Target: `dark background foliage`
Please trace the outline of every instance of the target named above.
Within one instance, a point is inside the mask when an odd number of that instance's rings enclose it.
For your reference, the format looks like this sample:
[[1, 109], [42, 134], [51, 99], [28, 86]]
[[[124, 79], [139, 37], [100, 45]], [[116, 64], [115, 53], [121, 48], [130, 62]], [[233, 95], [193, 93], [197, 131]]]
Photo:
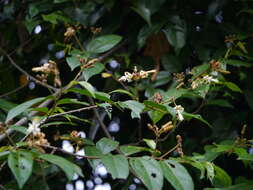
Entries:
[[[242, 138], [252, 139], [253, 129], [252, 117], [253, 113], [252, 69], [253, 53], [252, 43], [253, 21], [252, 15], [253, 9], [251, 0], [212, 0], [208, 1], [194, 0], [190, 1], [184, 0], [123, 0], [119, 1], [113, 0], [29, 0], [0, 0], [0, 47], [12, 57], [17, 64], [33, 76], [32, 68], [40, 66], [50, 60], [57, 61], [63, 86], [73, 79], [78, 70], [71, 71], [66, 61], [66, 57], [72, 55], [69, 46], [79, 48], [77, 42], [67, 41], [64, 35], [66, 28], [73, 26], [82, 45], [85, 49], [90, 41], [96, 37], [108, 34], [116, 34], [123, 37], [124, 45], [103, 61], [106, 73], [110, 73], [117, 79], [127, 71], [132, 72], [135, 66], [139, 69], [150, 70], [160, 65], [160, 70], [156, 80], [145, 79], [135, 83], [125, 84], [131, 93], [141, 101], [152, 98], [155, 93], [159, 92], [165, 100], [173, 96], [177, 96], [176, 101], [178, 105], [182, 105], [188, 113], [200, 114], [212, 127], [208, 126], [199, 120], [193, 119], [182, 122], [172, 134], [164, 141], [159, 144], [159, 150], [164, 153], [175, 144], [176, 135], [180, 134], [183, 139], [183, 150], [185, 155], [190, 156], [199, 154], [204, 156], [208, 149], [203, 148], [214, 143], [221, 145], [229, 141], [233, 142], [241, 133], [243, 125], [247, 126]], [[26, 81], [26, 77], [10, 64], [5, 54], [0, 54], [0, 98], [12, 104], [19, 104], [30, 99], [50, 95], [49, 91], [30, 80]], [[213, 60], [218, 60], [225, 64], [224, 69], [231, 74], [222, 74], [219, 79], [224, 85], [211, 85], [209, 92], [202, 97], [193, 93], [181, 93], [173, 91], [177, 85], [172, 74], [182, 72], [186, 74], [195, 67], [208, 63]], [[130, 111], [114, 107], [112, 113], [112, 120], [106, 115], [103, 122], [108, 126], [113, 121], [119, 122], [120, 130], [116, 133], [111, 133], [114, 138], [122, 144], [127, 144], [139, 142], [144, 138], [151, 139], [155, 137], [147, 127], [147, 123], [151, 123], [152, 119], [146, 111], [142, 112], [140, 118], [132, 119]], [[226, 154], [231, 151], [228, 147], [219, 157], [212, 161], [227, 172], [234, 184], [249, 181], [253, 178], [252, 173], [252, 157], [243, 161], [238, 160], [238, 154]], [[96, 123], [92, 112], [75, 114], [81, 118], [91, 120], [94, 124], [63, 125], [53, 128], [46, 128], [42, 130], [47, 134], [49, 142], [56, 146], [61, 146], [61, 141], [54, 142], [54, 135], [58, 132], [69, 135], [72, 130], [82, 130], [88, 135], [90, 131], [90, 126], [94, 127]], [[92, 77], [89, 81], [97, 90], [108, 93], [123, 86], [111, 77], [105, 79], [97, 75]], [[217, 187], [207, 179], [199, 179], [199, 172], [192, 166], [186, 165], [194, 181], [195, 189], [202, 189], [208, 187]], [[55, 189], [62, 189], [66, 182], [62, 174], [55, 174], [51, 170], [52, 174], [47, 181], [50, 188]], [[7, 166], [0, 171], [0, 185], [9, 185], [15, 183]], [[118, 93], [112, 93], [110, 98], [114, 101], [124, 101], [129, 99], [129, 95]], [[123, 188], [125, 182], [108, 178], [109, 182], [117, 189]], [[90, 175], [90, 167], [87, 161], [79, 162], [82, 167], [86, 177]], [[81, 101], [89, 101], [86, 97], [79, 94], [73, 93], [65, 97], [76, 97]], [[0, 118], [3, 122], [8, 111], [0, 105]], [[99, 129], [95, 137], [95, 142], [104, 136], [103, 131]], [[171, 117], [167, 115], [161, 118], [157, 125], [163, 124]], [[101, 28], [101, 32], [95, 35], [91, 31], [91, 27]], [[34, 186], [34, 179], [29, 180], [29, 185]], [[249, 153], [250, 145], [243, 148]], [[9, 94], [5, 94], [15, 89], [18, 91]], [[6, 145], [7, 140], [1, 142], [2, 146]], [[166, 182], [164, 189], [171, 187]], [[179, 157], [175, 151], [171, 156]], [[77, 108], [72, 105], [67, 110]], [[145, 146], [144, 141], [140, 144]]]

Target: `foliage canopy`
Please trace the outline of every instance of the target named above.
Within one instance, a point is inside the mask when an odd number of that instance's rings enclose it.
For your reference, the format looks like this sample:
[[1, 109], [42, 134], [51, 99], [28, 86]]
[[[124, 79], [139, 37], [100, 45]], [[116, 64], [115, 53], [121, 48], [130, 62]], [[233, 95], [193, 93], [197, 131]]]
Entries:
[[[253, 189], [252, 172], [253, 163], [252, 116], [253, 112], [252, 69], [253, 54], [252, 41], [253, 11], [252, 0], [213, 0], [209, 1], [191, 0], [125, 0], [121, 1], [111, 0], [62, 0], [18, 1], [0, 0], [0, 120], [0, 189], [62, 189], [71, 186], [75, 182], [75, 188], [84, 189], [84, 183], [76, 178], [85, 180], [88, 189], [137, 189], [160, 190], [164, 189], [187, 190], [201, 189], [212, 190]], [[95, 185], [90, 179], [106, 176], [107, 183]], [[102, 173], [95, 173], [101, 165], [104, 169]]]

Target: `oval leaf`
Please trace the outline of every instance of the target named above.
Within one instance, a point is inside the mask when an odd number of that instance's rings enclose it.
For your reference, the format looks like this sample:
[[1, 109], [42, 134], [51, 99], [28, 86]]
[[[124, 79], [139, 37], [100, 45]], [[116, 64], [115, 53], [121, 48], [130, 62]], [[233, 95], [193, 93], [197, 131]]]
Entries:
[[31, 100], [18, 105], [19, 106], [17, 106], [13, 108], [9, 111], [5, 122], [7, 123], [9, 121], [20, 114], [25, 111], [33, 105], [42, 101], [46, 98], [44, 97], [39, 97], [41, 98], [36, 98]]
[[122, 37], [117, 35], [103, 35], [105, 36], [101, 36], [97, 38], [96, 38], [89, 43], [87, 47], [87, 51], [93, 53], [102, 53], [111, 49], [112, 48], [121, 41]]
[[113, 179], [119, 178], [122, 179], [126, 179], [128, 177], [129, 173], [129, 167], [128, 163], [127, 158], [121, 155], [107, 155], [109, 156], [104, 156], [102, 159], [103, 164], [104, 164], [108, 171], [111, 175]]
[[33, 164], [33, 158], [31, 153], [22, 151], [17, 151], [19, 152], [13, 152], [9, 154], [8, 159], [8, 165], [16, 179], [18, 183], [19, 188], [21, 189], [24, 185], [30, 176], [32, 172]]
[[142, 181], [146, 187], [150, 190], [161, 190], [163, 185], [163, 173], [161, 168], [158, 162], [152, 158], [147, 156], [139, 158], [131, 158], [130, 160], [130, 164], [132, 168], [136, 174]]
[[58, 166], [59, 167], [64, 171], [68, 179], [69, 180], [73, 179], [74, 174], [77, 173], [78, 175], [83, 177], [83, 175], [82, 171], [79, 166], [78, 166], [67, 160], [61, 157], [55, 155], [47, 154], [43, 154], [39, 155], [39, 159], [40, 158]]
[[171, 160], [164, 160], [166, 161], [161, 161], [160, 164], [163, 171], [165, 177], [171, 184], [176, 190], [194, 190], [194, 185], [191, 177], [187, 171], [182, 165], [175, 161]]
[[89, 83], [85, 81], [82, 81], [78, 83], [87, 90], [91, 97], [92, 96], [93, 98], [97, 97], [95, 95], [95, 90], [93, 86]]
[[101, 63], [97, 63], [95, 64], [91, 67], [84, 70], [82, 74], [85, 80], [88, 81], [91, 77], [100, 73], [104, 70], [104, 65]]
[[112, 139], [107, 138], [103, 138], [99, 140], [96, 144], [97, 149], [98, 149], [104, 154], [106, 154], [114, 150], [118, 147], [119, 143], [119, 142], [111, 140]]
[[140, 118], [140, 114], [145, 107], [143, 104], [133, 100], [127, 100], [129, 101], [120, 102], [119, 105], [124, 108], [127, 108], [131, 110], [131, 117], [134, 118]]

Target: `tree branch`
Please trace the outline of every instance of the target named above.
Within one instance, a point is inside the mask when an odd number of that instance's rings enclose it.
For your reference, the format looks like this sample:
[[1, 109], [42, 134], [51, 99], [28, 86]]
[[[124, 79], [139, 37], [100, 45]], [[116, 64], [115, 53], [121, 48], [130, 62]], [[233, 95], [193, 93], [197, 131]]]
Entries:
[[10, 91], [4, 94], [0, 95], [0, 98], [2, 98], [12, 94], [22, 89], [27, 86], [27, 83], [23, 85], [18, 87], [17, 88]]
[[18, 65], [15, 62], [11, 57], [10, 55], [5, 52], [5, 50], [3, 50], [0, 46], [0, 51], [5, 55], [12, 65], [22, 73], [28, 77], [32, 80], [39, 84], [40, 85], [52, 90], [56, 91], [58, 89], [54, 87], [45, 83], [40, 81], [31, 75], [23, 69]]
[[[109, 51], [98, 58], [99, 61], [102, 61], [111, 55], [120, 48], [124, 45], [125, 45], [126, 41], [123, 41], [123, 42], [119, 44], [113, 48]], [[26, 117], [21, 118], [21, 119], [14, 124], [14, 125], [21, 126], [27, 123], [29, 117], [32, 117], [38, 114], [38, 111], [32, 111], [28, 116], [28, 118]], [[51, 104], [53, 100], [51, 99], [49, 99], [39, 105], [37, 108], [44, 107], [46, 107]], [[68, 85], [61, 89], [56, 89], [56, 92], [52, 95], [55, 97], [61, 94], [62, 90], [64, 91], [68, 86]], [[6, 131], [7, 134], [10, 135], [15, 131], [9, 127]], [[0, 137], [0, 142], [6, 138], [6, 136], [5, 134], [1, 134]], [[100, 121], [102, 119], [98, 119], [99, 123], [104, 123]], [[12, 58], [7, 54], [7, 57], [11, 58], [10, 60], [12, 60]], [[98, 117], [99, 118], [99, 114], [98, 113], [94, 115], [97, 115]], [[104, 128], [107, 130], [104, 124], [103, 127]], [[16, 66], [15, 62], [14, 63]], [[23, 70], [22, 67], [21, 69]], [[0, 50], [2, 50], [1, 48]]]
[[65, 150], [58, 147], [56, 147], [49, 145], [38, 145], [41, 147], [51, 149], [54, 151], [56, 151], [64, 153], [72, 156], [85, 158], [88, 159], [98, 159], [101, 157], [93, 156], [88, 156], [75, 154], [70, 152], [66, 151]]
[[85, 107], [69, 111], [62, 113], [56, 114], [48, 117], [48, 119], [54, 118], [57, 117], [64, 115], [70, 114], [73, 113], [80, 112], [86, 110], [93, 109], [99, 107], [96, 105], [91, 105], [93, 106]]

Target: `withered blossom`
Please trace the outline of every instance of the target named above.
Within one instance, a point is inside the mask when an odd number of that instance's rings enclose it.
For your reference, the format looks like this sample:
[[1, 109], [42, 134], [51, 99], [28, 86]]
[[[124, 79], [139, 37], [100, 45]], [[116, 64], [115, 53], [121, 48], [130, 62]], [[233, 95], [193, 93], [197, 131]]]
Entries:
[[60, 72], [57, 66], [56, 62], [55, 62], [51, 60], [49, 60], [48, 63], [46, 63], [39, 67], [36, 67], [32, 68], [32, 71], [35, 72], [41, 72], [42, 74], [36, 76], [43, 82], [47, 82], [47, 79], [50, 74], [54, 76], [54, 86], [60, 87], [61, 86], [60, 73]]

